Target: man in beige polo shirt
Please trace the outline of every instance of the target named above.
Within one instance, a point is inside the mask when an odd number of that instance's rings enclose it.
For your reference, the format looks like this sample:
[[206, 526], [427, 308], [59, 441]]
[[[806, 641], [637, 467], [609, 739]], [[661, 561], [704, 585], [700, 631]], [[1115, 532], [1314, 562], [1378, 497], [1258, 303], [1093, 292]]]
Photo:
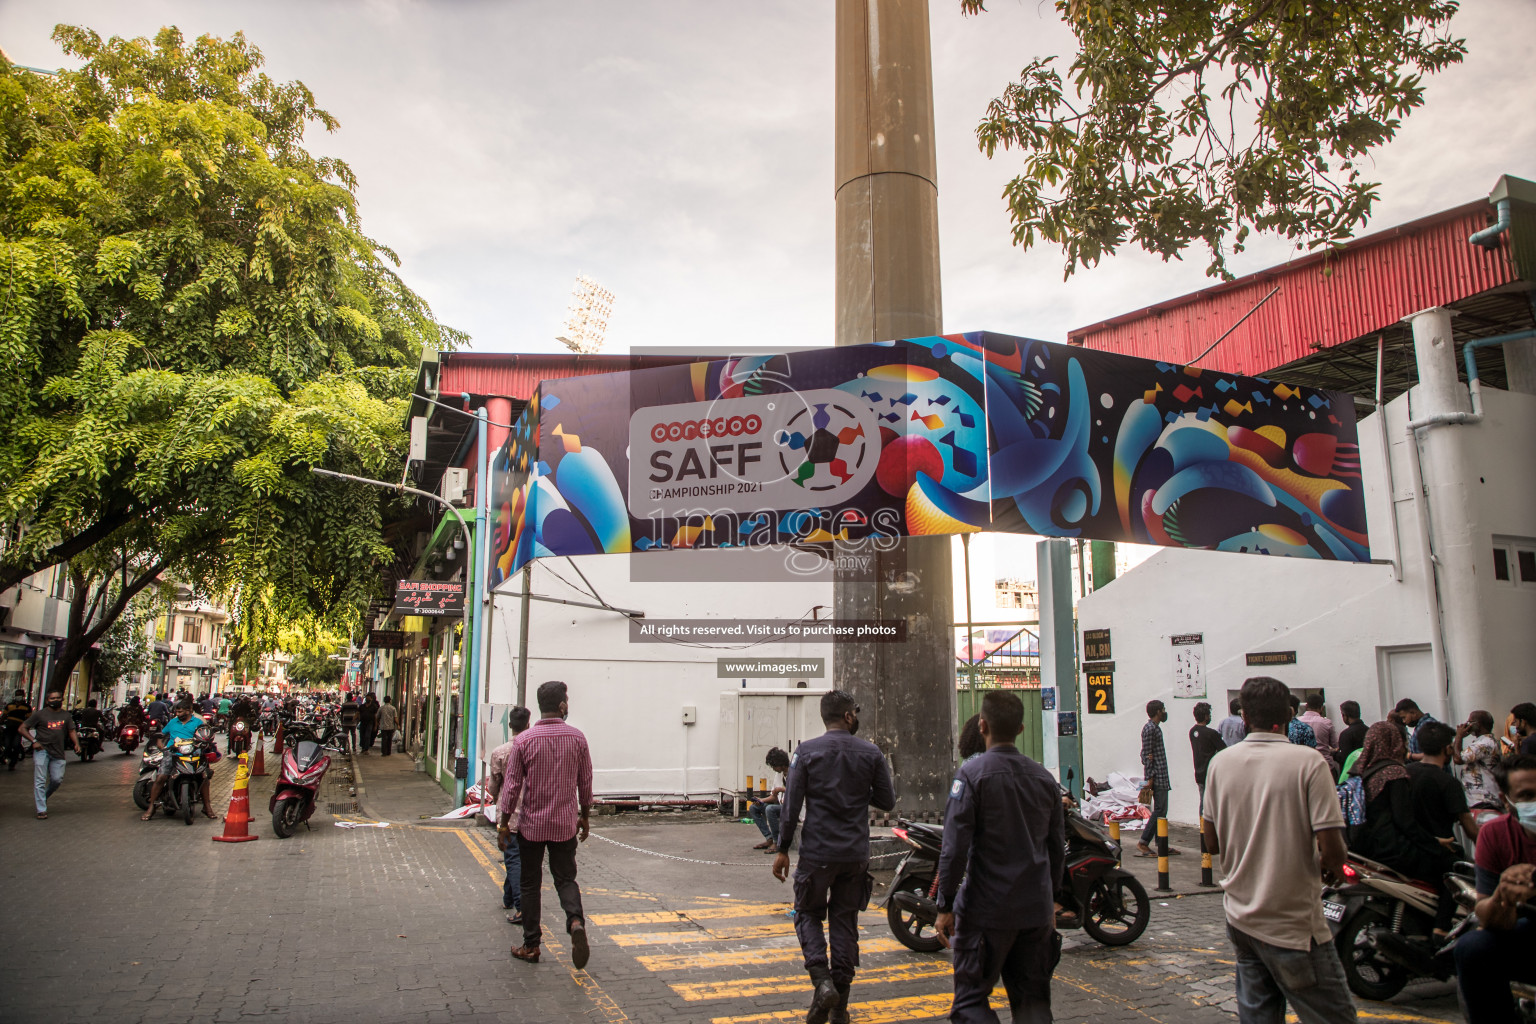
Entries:
[[1336, 875], [1345, 860], [1344, 820], [1327, 763], [1311, 748], [1290, 744], [1286, 732], [1291, 713], [1288, 688], [1277, 679], [1259, 677], [1246, 680], [1240, 694], [1242, 713], [1249, 732], [1244, 742], [1217, 753], [1209, 763], [1202, 825], [1209, 851], [1220, 856], [1229, 937], [1237, 951], [1236, 990], [1241, 1024], [1282, 1024], [1288, 1002], [1303, 1024], [1354, 1024], [1357, 1015], [1321, 904], [1322, 874]]

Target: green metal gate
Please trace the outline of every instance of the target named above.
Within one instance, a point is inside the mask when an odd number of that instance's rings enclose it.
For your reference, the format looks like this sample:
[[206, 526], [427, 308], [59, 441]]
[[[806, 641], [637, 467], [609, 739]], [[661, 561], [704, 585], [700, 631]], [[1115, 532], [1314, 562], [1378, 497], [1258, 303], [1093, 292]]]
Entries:
[[957, 726], [962, 726], [973, 715], [979, 713], [984, 696], [995, 689], [1003, 689], [1018, 696], [1024, 703], [1024, 728], [1016, 744], [1021, 752], [1038, 761], [1043, 757], [1041, 692], [1037, 689], [998, 688], [985, 685], [985, 673], [978, 673], [977, 685], [973, 690], [963, 682], [957, 691]]

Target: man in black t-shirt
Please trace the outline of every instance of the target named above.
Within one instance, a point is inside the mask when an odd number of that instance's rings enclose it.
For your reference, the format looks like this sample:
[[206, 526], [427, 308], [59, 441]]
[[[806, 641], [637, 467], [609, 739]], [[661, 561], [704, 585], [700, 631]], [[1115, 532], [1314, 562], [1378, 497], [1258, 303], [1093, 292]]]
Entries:
[[22, 724], [19, 731], [22, 738], [32, 745], [34, 753], [34, 794], [37, 819], [47, 819], [47, 799], [61, 786], [65, 772], [66, 745], [80, 752], [74, 719], [71, 714], [63, 709], [63, 693], [55, 691], [47, 694], [45, 706], [33, 712]]
[[[1436, 721], [1429, 721], [1417, 732], [1422, 760], [1407, 764], [1414, 815], [1423, 828], [1458, 859], [1462, 859], [1464, 853], [1454, 834], [1454, 825], [1461, 824], [1468, 837], [1475, 843], [1478, 826], [1468, 807], [1464, 789], [1447, 767], [1455, 732], [1449, 725]], [[1454, 914], [1454, 903], [1441, 881], [1435, 926], [1438, 932], [1448, 930]]]
[[1195, 704], [1193, 712], [1196, 723], [1188, 732], [1192, 748], [1195, 778], [1200, 796], [1200, 806], [1203, 810], [1207, 771], [1210, 760], [1217, 753], [1227, 747], [1219, 732], [1210, 727], [1211, 707], [1206, 701]]
[[1363, 747], [1368, 727], [1362, 720], [1359, 704], [1351, 699], [1340, 703], [1339, 710], [1345, 727], [1338, 733], [1336, 744], [1339, 761], [1341, 766], [1351, 753]]

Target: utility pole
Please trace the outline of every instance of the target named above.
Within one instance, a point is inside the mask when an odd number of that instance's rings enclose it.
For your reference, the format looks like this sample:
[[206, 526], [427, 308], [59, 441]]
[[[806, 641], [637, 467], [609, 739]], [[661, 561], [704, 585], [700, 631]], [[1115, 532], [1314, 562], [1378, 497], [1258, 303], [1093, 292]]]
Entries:
[[[842, 346], [938, 334], [942, 325], [928, 0], [836, 0], [836, 344]], [[908, 628], [905, 643], [839, 643], [834, 652], [834, 684], [855, 694], [868, 735], [891, 759], [900, 808], [905, 813], [935, 812], [943, 808], [954, 765], [956, 687], [951, 540], [944, 536], [904, 538], [892, 550], [878, 551], [871, 545], [836, 546], [834, 605], [838, 619], [903, 620]], [[844, 554], [875, 555], [871, 560], [844, 558]]]

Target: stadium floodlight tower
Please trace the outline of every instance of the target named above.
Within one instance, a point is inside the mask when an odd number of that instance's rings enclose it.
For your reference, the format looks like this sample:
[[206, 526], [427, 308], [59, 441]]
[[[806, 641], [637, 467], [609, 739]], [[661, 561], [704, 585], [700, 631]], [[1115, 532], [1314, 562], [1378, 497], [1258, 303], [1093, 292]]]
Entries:
[[566, 334], [556, 339], [574, 352], [581, 354], [597, 353], [603, 345], [606, 328], [614, 297], [612, 293], [584, 274], [579, 274], [576, 280], [565, 326]]

